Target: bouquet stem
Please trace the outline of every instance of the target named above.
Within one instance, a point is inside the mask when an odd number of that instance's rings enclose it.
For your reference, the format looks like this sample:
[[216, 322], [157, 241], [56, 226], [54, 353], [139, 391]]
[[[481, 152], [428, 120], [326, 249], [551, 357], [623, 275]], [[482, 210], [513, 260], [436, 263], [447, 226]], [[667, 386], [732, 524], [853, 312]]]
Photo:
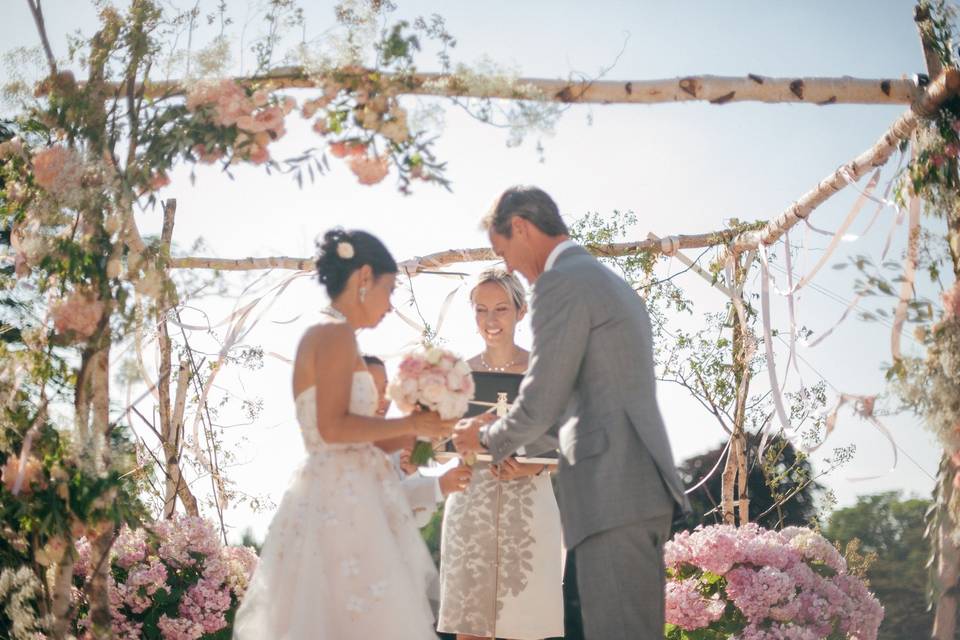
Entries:
[[417, 466], [425, 466], [430, 460], [434, 459], [434, 455], [433, 444], [431, 440], [418, 437], [414, 447], [411, 452], [410, 462]]

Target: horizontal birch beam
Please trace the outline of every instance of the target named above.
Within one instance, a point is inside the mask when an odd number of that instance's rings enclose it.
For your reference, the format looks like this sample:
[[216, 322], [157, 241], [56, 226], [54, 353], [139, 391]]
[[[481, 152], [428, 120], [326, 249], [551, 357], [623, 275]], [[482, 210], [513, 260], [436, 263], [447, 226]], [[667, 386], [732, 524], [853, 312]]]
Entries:
[[[884, 164], [899, 144], [913, 133], [921, 118], [933, 116], [945, 101], [960, 92], [960, 70], [949, 68], [931, 83], [909, 110], [899, 117], [878, 142], [869, 149], [835, 171], [795, 202], [781, 215], [765, 224], [761, 229], [742, 232], [734, 229], [726, 229], [700, 234], [666, 236], [659, 240], [649, 240], [588, 246], [594, 254], [603, 257], [631, 255], [641, 252], [670, 255], [677, 250], [725, 245], [735, 253], [754, 249], [761, 243], [768, 245], [773, 244], [791, 227], [810, 215], [821, 204], [849, 184], [849, 180], [856, 181], [872, 169]], [[172, 258], [170, 268], [203, 268], [227, 271], [235, 270], [280, 269], [312, 270], [313, 258], [270, 257], [260, 258], [226, 259], [198, 257]], [[497, 256], [489, 248], [471, 248], [447, 250], [405, 261], [400, 266], [403, 272], [413, 275], [459, 263], [496, 260]]]
[[[310, 74], [299, 67], [279, 69], [258, 77], [236, 78], [237, 82], [264, 85], [274, 90], [290, 88], [314, 88], [349, 84], [350, 78], [373, 77], [395, 87], [401, 94], [456, 97], [516, 99], [591, 104], [645, 104], [702, 101], [718, 105], [733, 102], [800, 103], [819, 105], [842, 104], [912, 104], [924, 92], [913, 79], [867, 79], [848, 77], [798, 77], [780, 78], [749, 74], [745, 76], [725, 76], [701, 75], [662, 79], [622, 81], [614, 80], [587, 80], [577, 81], [535, 78], [510, 78], [505, 82], [471, 82], [468, 75], [427, 73], [399, 76], [362, 68], [340, 70], [326, 74]], [[154, 97], [179, 95], [185, 91], [181, 83], [173, 81], [148, 84], [146, 93]]]
[[874, 168], [884, 165], [900, 143], [910, 137], [922, 118], [934, 115], [946, 100], [956, 95], [960, 89], [960, 71], [954, 68], [948, 68], [929, 85], [923, 95], [902, 115], [891, 126], [876, 144], [820, 181], [818, 185], [803, 195], [781, 214], [767, 223], [763, 229], [740, 234], [729, 247], [735, 254], [755, 248], [760, 244], [772, 245], [790, 228], [807, 217], [818, 207], [849, 184], [849, 180], [857, 181]]

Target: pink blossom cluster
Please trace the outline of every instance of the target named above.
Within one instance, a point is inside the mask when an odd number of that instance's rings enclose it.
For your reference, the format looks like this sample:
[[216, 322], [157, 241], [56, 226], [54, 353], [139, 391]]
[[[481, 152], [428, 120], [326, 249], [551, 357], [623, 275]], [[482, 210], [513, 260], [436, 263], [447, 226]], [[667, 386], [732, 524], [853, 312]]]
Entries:
[[942, 303], [943, 303], [944, 318], [947, 320], [960, 319], [960, 280], [957, 280], [952, 287], [941, 294]]
[[[111, 551], [112, 572], [109, 581], [110, 609], [115, 637], [121, 638], [143, 638], [145, 625], [153, 625], [164, 640], [195, 640], [207, 638], [227, 628], [229, 613], [237, 607], [246, 589], [256, 564], [257, 557], [250, 548], [223, 546], [213, 526], [202, 518], [179, 516], [169, 520], [163, 520], [142, 529], [123, 527]], [[87, 579], [91, 564], [91, 546], [85, 538], [77, 543], [78, 556], [74, 573], [81, 579]], [[160, 589], [168, 595], [178, 588], [184, 590], [181, 599], [171, 604], [156, 599]], [[85, 628], [89, 621], [79, 620], [78, 627]], [[75, 595], [82, 598], [79, 589]]]
[[36, 154], [32, 160], [34, 180], [36, 184], [56, 196], [63, 198], [68, 196], [80, 188], [84, 167], [82, 159], [74, 150], [58, 145], [43, 149]]
[[778, 532], [748, 524], [738, 528], [727, 525], [717, 525], [677, 534], [664, 548], [664, 559], [670, 576], [666, 591], [667, 622], [688, 631], [708, 627], [722, 619], [727, 603], [732, 603], [748, 623], [735, 638], [741, 640], [818, 640], [837, 633], [860, 640], [875, 640], [883, 615], [883, 608], [860, 578], [847, 573], [846, 562], [834, 546], [819, 534], [807, 528], [790, 527]]
[[348, 165], [351, 170], [357, 177], [360, 184], [367, 185], [372, 185], [380, 182], [389, 174], [389, 162], [387, 156], [381, 156], [364, 154], [350, 157], [348, 161]]
[[666, 620], [685, 629], [697, 629], [705, 627], [721, 618], [727, 605], [717, 597], [706, 598], [701, 594], [699, 581], [693, 579], [669, 581], [666, 586]]
[[398, 374], [393, 378], [388, 392], [390, 397], [402, 411], [410, 413], [419, 404], [436, 411], [445, 419], [461, 418], [467, 411], [469, 402], [473, 398], [475, 389], [470, 367], [466, 362], [451, 352], [434, 346], [408, 353], [400, 363]]
[[[227, 79], [218, 82], [197, 84], [188, 93], [186, 100], [187, 109], [193, 112], [203, 111], [209, 114], [214, 125], [225, 128], [236, 126], [238, 134], [234, 144], [239, 157], [257, 164], [270, 160], [268, 145], [286, 134], [284, 119], [295, 108], [295, 101], [287, 96], [277, 103], [271, 104], [269, 92], [260, 89], [250, 94], [244, 86], [232, 80]], [[193, 150], [202, 163], [211, 163], [223, 156], [224, 150], [214, 145], [197, 144]]]
[[[960, 144], [954, 143], [949, 143], [945, 145], [942, 153], [933, 153], [930, 157], [930, 161], [935, 167], [940, 168], [944, 166], [950, 158], [956, 158], [960, 153]], [[960, 120], [954, 120], [951, 124], [951, 128], [960, 135]]]
[[61, 335], [71, 333], [79, 339], [87, 339], [94, 335], [104, 313], [104, 304], [86, 292], [74, 291], [65, 298], [53, 304], [51, 311], [55, 332]]

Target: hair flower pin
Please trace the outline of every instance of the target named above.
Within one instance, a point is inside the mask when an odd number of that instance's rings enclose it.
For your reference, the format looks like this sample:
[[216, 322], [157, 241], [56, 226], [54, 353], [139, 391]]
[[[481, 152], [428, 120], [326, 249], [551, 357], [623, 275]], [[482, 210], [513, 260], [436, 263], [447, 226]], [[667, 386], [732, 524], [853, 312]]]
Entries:
[[355, 254], [354, 246], [349, 242], [345, 241], [337, 242], [336, 249], [337, 254], [341, 259], [348, 260], [353, 258]]

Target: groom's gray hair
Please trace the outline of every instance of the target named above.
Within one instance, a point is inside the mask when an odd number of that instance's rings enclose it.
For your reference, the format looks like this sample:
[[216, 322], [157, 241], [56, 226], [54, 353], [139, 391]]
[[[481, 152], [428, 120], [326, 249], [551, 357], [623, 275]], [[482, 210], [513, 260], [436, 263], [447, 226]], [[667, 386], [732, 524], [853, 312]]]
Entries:
[[559, 212], [557, 205], [545, 191], [533, 186], [518, 185], [509, 188], [503, 192], [488, 214], [483, 219], [481, 225], [484, 230], [493, 229], [497, 234], [508, 238], [512, 236], [511, 219], [518, 216], [529, 221], [539, 230], [549, 236], [569, 235], [569, 231]]

